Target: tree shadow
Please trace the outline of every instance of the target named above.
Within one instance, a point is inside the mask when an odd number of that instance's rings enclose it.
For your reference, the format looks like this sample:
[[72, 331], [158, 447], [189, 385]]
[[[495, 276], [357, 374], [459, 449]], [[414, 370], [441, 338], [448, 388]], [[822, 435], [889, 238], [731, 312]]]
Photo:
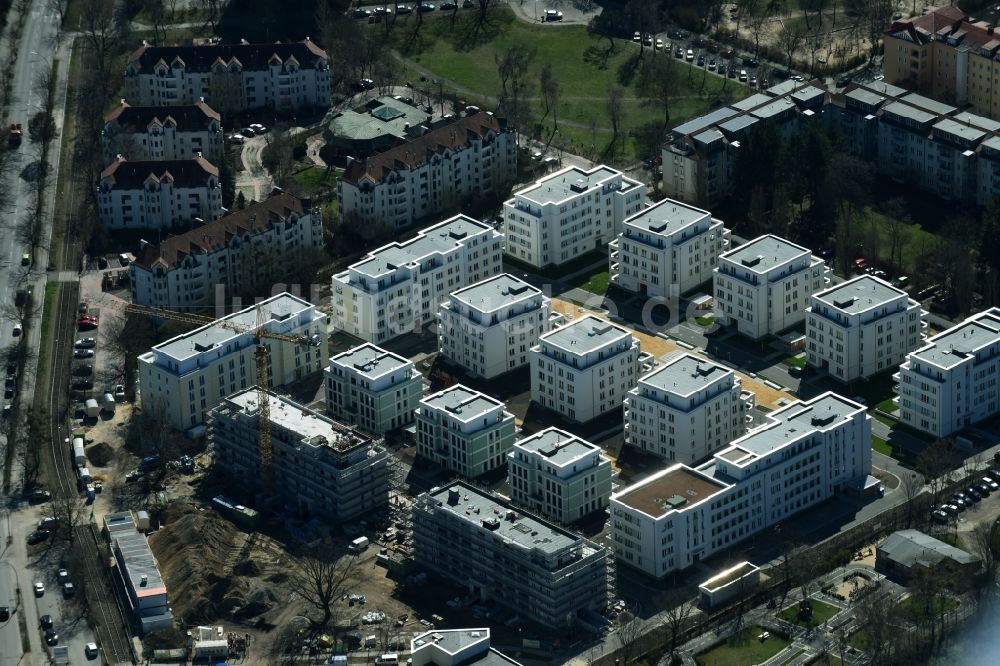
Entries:
[[615, 53], [615, 49], [613, 45], [603, 49], [596, 45], [591, 45], [584, 50], [583, 57], [584, 62], [602, 70], [607, 69], [610, 57]]
[[638, 52], [629, 57], [619, 66], [617, 75], [619, 84], [623, 86], [630, 85], [639, 71], [642, 63], [642, 57]]

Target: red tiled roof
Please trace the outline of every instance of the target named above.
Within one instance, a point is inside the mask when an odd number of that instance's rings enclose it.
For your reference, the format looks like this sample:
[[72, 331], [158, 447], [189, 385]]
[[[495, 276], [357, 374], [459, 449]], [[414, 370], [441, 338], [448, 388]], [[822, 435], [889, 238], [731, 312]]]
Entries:
[[159, 263], [169, 268], [178, 264], [188, 255], [213, 251], [226, 243], [235, 236], [258, 231], [266, 228], [275, 220], [286, 219], [293, 213], [303, 215], [305, 210], [302, 200], [290, 194], [276, 190], [265, 201], [252, 203], [242, 210], [235, 211], [219, 219], [202, 225], [182, 234], [169, 237], [158, 245], [147, 245], [140, 250], [134, 263], [138, 266], [148, 269]]
[[144, 131], [154, 120], [164, 125], [169, 118], [174, 122], [179, 130], [200, 130], [205, 128], [211, 120], [221, 120], [220, 115], [212, 109], [204, 101], [199, 101], [192, 105], [172, 106], [131, 106], [123, 99], [119, 105], [105, 117], [106, 122], [115, 123], [122, 130], [127, 132]]
[[101, 173], [101, 180], [120, 188], [134, 188], [143, 186], [150, 177], [158, 181], [171, 180], [179, 186], [198, 185], [203, 184], [208, 175], [219, 177], [219, 170], [203, 157], [199, 156], [188, 160], [146, 161], [138, 161], [130, 162], [121, 156]]
[[430, 131], [417, 138], [362, 160], [353, 161], [347, 168], [342, 180], [356, 184], [366, 177], [378, 183], [395, 170], [405, 168], [413, 168], [427, 162], [436, 154], [449, 150], [458, 150], [467, 146], [472, 138], [484, 138], [490, 131], [497, 132], [504, 131], [506, 124], [504, 120], [488, 112], [480, 111], [475, 114], [458, 119], [449, 124]]
[[904, 34], [915, 43], [925, 43], [932, 40], [934, 35], [959, 41], [964, 45], [977, 50], [985, 47], [992, 50], [990, 43], [995, 40], [994, 34], [985, 22], [973, 22], [969, 16], [956, 7], [944, 6], [931, 8], [924, 15], [895, 21], [886, 32], [900, 37]]
[[129, 55], [128, 64], [137, 64], [142, 72], [152, 72], [154, 66], [161, 61], [170, 64], [179, 59], [189, 71], [207, 72], [215, 62], [221, 59], [226, 64], [235, 61], [250, 70], [264, 70], [275, 56], [282, 62], [293, 60], [303, 67], [312, 68], [318, 59], [329, 60], [326, 52], [308, 38], [301, 42], [265, 44], [211, 44], [188, 46], [152, 46], [145, 43]]

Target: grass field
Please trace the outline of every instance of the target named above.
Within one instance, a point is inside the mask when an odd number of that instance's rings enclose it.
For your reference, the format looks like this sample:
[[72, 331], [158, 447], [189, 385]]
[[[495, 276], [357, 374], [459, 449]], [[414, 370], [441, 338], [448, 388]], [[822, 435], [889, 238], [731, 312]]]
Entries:
[[840, 607], [815, 599], [811, 599], [812, 606], [813, 610], [812, 615], [808, 620], [803, 620], [799, 618], [798, 607], [797, 603], [786, 608], [778, 614], [778, 617], [790, 623], [805, 627], [815, 627], [821, 625], [841, 611]]
[[915, 622], [919, 622], [930, 617], [936, 617], [952, 610], [959, 604], [953, 597], [942, 595], [935, 595], [930, 599], [921, 595], [912, 595], [899, 604], [899, 610], [901, 614]]
[[574, 281], [574, 286], [599, 295], [605, 294], [609, 285], [609, 273], [606, 271], [601, 271], [590, 276], [586, 280]]
[[[605, 102], [610, 85], [620, 85], [624, 89], [623, 128], [626, 132], [649, 123], [664, 121], [663, 107], [642, 98], [635, 84], [641, 63], [638, 58], [639, 51], [631, 42], [615, 39], [613, 49], [607, 40], [590, 35], [584, 26], [534, 25], [517, 20], [509, 9], [499, 8], [490, 13], [485, 23], [478, 22], [478, 12], [459, 13], [453, 25], [449, 13], [425, 16], [421, 27], [416, 31], [416, 15], [398, 17], [389, 39], [390, 45], [402, 56], [404, 68], [412, 82], [427, 72], [460, 95], [493, 106], [501, 87], [497, 62], [511, 47], [535, 52], [528, 70], [526, 97], [533, 100], [537, 120], [543, 116], [538, 86], [539, 74], [545, 64], [549, 64], [561, 90], [558, 114], [560, 136], [574, 144], [574, 152], [603, 152], [613, 135]], [[733, 80], [727, 80], [675, 60], [676, 86], [670, 105], [670, 126], [701, 114], [722, 103], [739, 100], [750, 94], [749, 89]], [[628, 157], [636, 154], [637, 144], [633, 138], [626, 142]], [[646, 49], [643, 58], [671, 57]], [[377, 23], [370, 28], [381, 35], [383, 24]], [[546, 132], [551, 130], [551, 114], [546, 120]]]
[[784, 359], [783, 363], [792, 367], [805, 368], [807, 364], [807, 358], [804, 356], [791, 356]]
[[893, 457], [893, 448], [883, 439], [873, 435], [872, 438], [872, 448], [876, 451], [890, 457]]
[[716, 647], [695, 657], [695, 662], [701, 666], [729, 666], [737, 664], [758, 664], [763, 663], [787, 647], [790, 643], [785, 639], [772, 633], [769, 638], [762, 642], [756, 637], [762, 633], [761, 627], [754, 625], [743, 630], [739, 635]]
[[300, 196], [309, 198], [319, 194], [335, 192], [340, 172], [316, 166], [311, 166], [297, 172], [291, 176], [291, 180], [295, 182], [301, 189]]

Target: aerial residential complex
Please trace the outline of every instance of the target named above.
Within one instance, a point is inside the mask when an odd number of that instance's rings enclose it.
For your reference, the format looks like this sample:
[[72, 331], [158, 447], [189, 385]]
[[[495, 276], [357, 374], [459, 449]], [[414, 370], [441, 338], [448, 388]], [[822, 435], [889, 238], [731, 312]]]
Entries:
[[609, 246], [609, 273], [611, 283], [627, 291], [663, 298], [685, 294], [711, 279], [720, 254], [728, 248], [729, 234], [722, 221], [712, 218], [710, 213], [677, 201], [665, 199], [626, 219], [618, 236]]
[[97, 201], [99, 217], [108, 230], [130, 229], [177, 230], [217, 219], [223, 214], [222, 191], [218, 169], [200, 155], [190, 159], [167, 161], [128, 161], [120, 156], [102, 172], [97, 187]]
[[263, 330], [273, 334], [303, 339], [301, 344], [278, 339], [263, 339], [269, 350], [268, 369], [271, 387], [279, 387], [322, 369], [323, 361], [329, 357], [326, 317], [310, 303], [288, 293], [283, 293], [209, 324], [161, 343], [138, 357], [138, 370], [141, 398], [144, 410], [159, 410], [166, 424], [179, 430], [202, 424], [208, 411], [226, 396], [257, 384], [254, 360], [255, 341], [253, 332], [257, 329], [257, 307], [264, 316]]
[[415, 411], [423, 393], [423, 379], [410, 360], [367, 343], [331, 357], [325, 372], [326, 411], [338, 421], [357, 426], [367, 432], [381, 435], [413, 423]]
[[614, 494], [611, 499], [612, 540], [618, 560], [657, 578], [684, 569], [848, 488], [863, 489], [868, 485], [871, 466], [871, 422], [864, 406], [829, 392], [812, 399], [787, 405], [769, 415], [766, 425], [754, 429], [714, 455], [711, 460], [695, 468], [676, 464]]
[[588, 170], [573, 166], [556, 172], [517, 192], [504, 205], [505, 250], [509, 256], [538, 268], [565, 263], [611, 242], [621, 230], [623, 220], [641, 211], [646, 201], [646, 188], [640, 183], [607, 166], [600, 165]]
[[106, 116], [102, 137], [104, 149], [104, 165], [115, 161], [119, 155], [134, 161], [184, 160], [201, 155], [214, 164], [218, 164], [223, 156], [223, 132], [220, 115], [201, 100], [189, 105], [167, 107], [151, 106], [131, 106], [123, 99], [119, 105]]
[[807, 317], [807, 360], [810, 365], [828, 371], [833, 378], [845, 382], [867, 377], [899, 365], [910, 351], [918, 347], [922, 338], [923, 319], [927, 313], [903, 291], [876, 277], [863, 275], [812, 295]]
[[900, 422], [937, 437], [946, 437], [966, 427], [982, 421], [998, 413], [998, 377], [1000, 373], [1000, 309], [992, 308], [968, 318], [963, 322], [929, 339], [925, 345], [909, 353], [894, 377], [898, 385], [897, 405]]
[[467, 479], [471, 479], [503, 466], [516, 437], [515, 418], [506, 409], [505, 404], [501, 401], [461, 385], [456, 385], [421, 399], [416, 414], [416, 443], [418, 456]]
[[460, 214], [423, 230], [406, 242], [394, 242], [373, 251], [343, 272], [332, 276], [332, 322], [335, 327], [363, 340], [380, 343], [413, 331], [433, 321], [441, 302], [454, 291], [500, 273], [502, 269], [502, 236], [491, 227]]
[[410, 644], [411, 654], [409, 666], [521, 666], [518, 662], [490, 646], [490, 627], [471, 629], [436, 629], [415, 635]]
[[328, 55], [307, 37], [303, 42], [264, 44], [250, 44], [244, 41], [237, 44], [216, 43], [190, 46], [152, 46], [144, 41], [142, 46], [129, 55], [125, 69], [125, 84], [126, 98], [142, 106], [175, 106], [195, 103], [202, 99], [220, 112], [272, 109], [280, 111], [315, 111], [327, 108], [331, 105], [331, 86]]
[[312, 208], [296, 197], [276, 189], [266, 200], [247, 206], [176, 236], [169, 236], [156, 245], [145, 242], [129, 267], [131, 295], [134, 303], [152, 307], [202, 313], [214, 306], [224, 307], [227, 298], [269, 287], [286, 275], [286, 267], [295, 263], [306, 250], [321, 248], [324, 241], [322, 215], [319, 208]]
[[692, 465], [700, 462], [745, 433], [750, 410], [755, 406], [754, 393], [742, 390], [741, 379], [729, 368], [687, 353], [682, 353], [639, 379], [638, 386], [630, 391], [625, 401], [625, 434], [626, 444], [670, 462], [681, 462]]
[[811, 295], [825, 288], [830, 282], [831, 271], [820, 258], [813, 256], [810, 250], [773, 235], [765, 235], [721, 255], [714, 273], [714, 310], [716, 322], [723, 326], [734, 326], [739, 333], [752, 339], [777, 334], [801, 323], [804, 319]]
[[[735, 104], [717, 110], [676, 127], [663, 150], [663, 192], [668, 196], [708, 207], [732, 191], [733, 169], [741, 143], [762, 121], [774, 124], [783, 136], [789, 136], [808, 122], [827, 122], [838, 126], [850, 151], [872, 164], [875, 172], [946, 199], [987, 205], [1000, 195], [1000, 123], [882, 81], [850, 85], [835, 94], [812, 84], [787, 81]], [[769, 113], [784, 104], [782, 113]], [[887, 64], [892, 55], [886, 50]]]
[[553, 316], [549, 300], [540, 290], [509, 274], [504, 273], [452, 292], [450, 299], [442, 303], [438, 312], [438, 328], [439, 350], [441, 354], [459, 364], [473, 375], [489, 379], [527, 365], [530, 349], [536, 345], [540, 336], [548, 331], [560, 316]]
[[610, 460], [603, 455], [600, 447], [556, 428], [549, 428], [517, 442], [508, 456], [507, 467], [511, 501], [534, 513], [562, 524], [569, 524], [597, 511], [607, 508], [611, 492], [612, 469]]
[[[386, 504], [388, 500], [387, 454], [378, 440], [351, 427], [337, 422], [290, 400], [267, 392], [271, 427], [273, 488], [287, 503], [302, 513], [336, 523], [341, 523]], [[209, 436], [214, 448], [216, 470], [249, 494], [263, 489], [260, 444], [260, 393], [253, 387], [225, 398], [209, 414]]]
[[468, 588], [473, 593], [502, 605], [519, 616], [551, 628], [572, 626], [578, 613], [604, 610], [608, 602], [607, 553], [603, 547], [538, 518], [522, 513], [520, 509], [462, 482], [454, 482], [447, 486], [436, 488], [417, 497], [412, 513], [413, 553], [416, 564]]
[[586, 315], [542, 336], [530, 354], [531, 397], [532, 401], [573, 421], [585, 422], [620, 407], [629, 390], [635, 386], [641, 367], [639, 341], [627, 329], [592, 315]]
[[350, 156], [354, 160], [384, 151], [417, 138], [427, 132], [432, 116], [425, 109], [390, 96], [380, 96], [366, 102], [363, 108], [341, 110], [334, 114], [323, 133], [325, 144], [320, 150], [320, 156], [329, 164], [333, 164], [338, 157]]
[[130, 608], [131, 620], [139, 627], [142, 634], [159, 629], [170, 628], [174, 625], [166, 585], [159, 570], [156, 559], [148, 543], [146, 535], [138, 530], [135, 518], [131, 511], [105, 514], [104, 524], [116, 565], [114, 568], [126, 593]]
[[382, 224], [394, 231], [458, 210], [471, 198], [502, 192], [516, 176], [516, 137], [505, 121], [490, 112], [481, 111], [458, 119], [444, 119], [430, 124], [427, 131], [404, 143], [363, 159], [352, 160], [336, 184], [341, 219], [356, 219], [368, 224]]
[[896, 19], [882, 36], [884, 45], [884, 76], [887, 83], [897, 84], [926, 93], [937, 99], [950, 99], [960, 106], [969, 105], [977, 112], [992, 117], [1000, 116], [1000, 88], [992, 84], [1000, 73], [1000, 63], [996, 60], [1000, 52], [1000, 43], [995, 36], [993, 25], [986, 21], [978, 21], [954, 6], [927, 7], [923, 15]]

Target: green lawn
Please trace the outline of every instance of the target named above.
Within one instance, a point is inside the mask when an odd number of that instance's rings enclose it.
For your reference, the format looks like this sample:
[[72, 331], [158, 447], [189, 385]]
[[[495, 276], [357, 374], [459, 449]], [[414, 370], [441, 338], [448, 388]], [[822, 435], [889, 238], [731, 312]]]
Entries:
[[783, 362], [787, 365], [800, 368], [805, 368], [807, 364], [807, 360], [805, 356], [791, 356], [786, 358]]
[[[911, 276], [917, 272], [918, 262], [920, 256], [932, 251], [936, 246], [938, 239], [934, 233], [925, 230], [918, 224], [903, 224], [900, 235], [902, 241], [901, 262], [902, 273]], [[879, 244], [878, 251], [879, 259], [887, 265], [895, 265], [891, 261], [892, 223], [889, 217], [869, 209], [868, 224], [876, 227], [878, 231]]]
[[898, 410], [898, 406], [893, 400], [893, 398], [887, 398], [876, 405], [877, 409], [887, 413], [891, 413]]
[[769, 638], [762, 642], [756, 637], [764, 631], [761, 627], [754, 625], [743, 630], [739, 635], [716, 647], [695, 657], [695, 662], [701, 666], [730, 666], [736, 664], [759, 664], [766, 661], [787, 647], [789, 643], [785, 638], [772, 633]]
[[565, 276], [589, 267], [600, 262], [606, 267], [608, 262], [606, 255], [599, 251], [593, 251], [557, 266], [551, 266], [540, 270], [510, 257], [504, 256], [504, 263], [509, 265], [506, 270], [515, 272], [519, 271], [532, 273], [556, 280], [561, 280]]
[[695, 317], [695, 321], [698, 325], [706, 327], [714, 325], [714, 315], [707, 315], [700, 317]]
[[300, 196], [308, 198], [321, 194], [335, 193], [339, 176], [341, 172], [317, 166], [312, 166], [299, 171], [291, 176], [291, 180], [300, 188]]
[[609, 283], [609, 275], [608, 271], [602, 271], [593, 275], [586, 279], [582, 279], [584, 276], [577, 280], [574, 280], [574, 286], [598, 295], [604, 295], [608, 289]]
[[808, 620], [800, 620], [798, 610], [798, 602], [792, 605], [777, 614], [778, 617], [788, 622], [805, 627], [815, 627], [821, 625], [841, 611], [840, 607], [815, 599], [810, 599], [813, 610], [812, 617]]
[[878, 413], [873, 414], [875, 419], [884, 424], [890, 428], [897, 426], [897, 421]]
[[948, 612], [954, 609], [958, 604], [957, 600], [952, 597], [944, 595], [935, 595], [929, 599], [922, 595], [912, 595], [899, 604], [899, 610], [902, 615], [915, 622], [919, 622]]
[[873, 435], [872, 438], [872, 448], [882, 454], [893, 458], [893, 451], [891, 446], [883, 439]]
[[[532, 100], [537, 122], [543, 115], [538, 83], [540, 70], [548, 63], [561, 89], [558, 114], [560, 136], [574, 152], [603, 152], [612, 135], [606, 104], [608, 87], [619, 84], [624, 89], [622, 128], [626, 133], [645, 124], [664, 121], [663, 106], [645, 102], [635, 85], [640, 65], [638, 49], [632, 42], [618, 39], [611, 43], [588, 34], [586, 26], [572, 25], [559, 26], [531, 24], [517, 20], [509, 9], [499, 8], [491, 11], [485, 24], [478, 22], [478, 12], [459, 13], [453, 25], [450, 13], [424, 16], [422, 28], [416, 30], [416, 14], [397, 18], [389, 38], [390, 46], [416, 66], [403, 62], [403, 70], [412, 82], [420, 79], [422, 69], [443, 80], [446, 88], [456, 87], [457, 96], [494, 106], [501, 87], [497, 62], [511, 47], [536, 52], [527, 72], [528, 89], [524, 96]], [[744, 98], [751, 93], [746, 86], [673, 60], [676, 84], [670, 104], [670, 126], [704, 113], [715, 106]], [[635, 138], [626, 141], [627, 157], [638, 154]], [[671, 57], [646, 49], [643, 58]], [[369, 28], [381, 37], [384, 26], [378, 22]], [[550, 114], [545, 123], [546, 133], [552, 129]]]

